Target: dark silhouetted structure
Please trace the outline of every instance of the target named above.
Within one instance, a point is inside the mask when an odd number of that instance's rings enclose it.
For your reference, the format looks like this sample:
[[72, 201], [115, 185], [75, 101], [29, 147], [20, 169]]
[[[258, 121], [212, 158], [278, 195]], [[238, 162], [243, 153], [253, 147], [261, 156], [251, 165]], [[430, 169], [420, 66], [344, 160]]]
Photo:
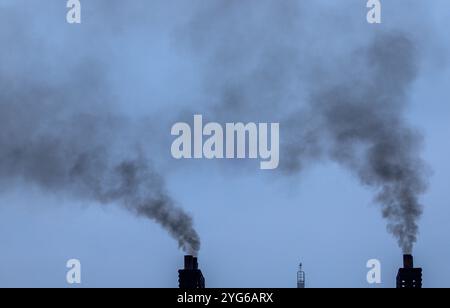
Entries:
[[404, 255], [403, 258], [404, 268], [400, 268], [397, 275], [397, 288], [422, 288], [422, 268], [414, 268], [413, 255]]
[[305, 279], [306, 281], [305, 273], [302, 268], [302, 263], [300, 263], [298, 272], [297, 273], [297, 288], [305, 288]]
[[188, 255], [184, 259], [184, 269], [178, 271], [179, 273], [179, 288], [184, 289], [194, 289], [205, 288], [205, 280], [202, 273], [198, 268], [198, 258]]

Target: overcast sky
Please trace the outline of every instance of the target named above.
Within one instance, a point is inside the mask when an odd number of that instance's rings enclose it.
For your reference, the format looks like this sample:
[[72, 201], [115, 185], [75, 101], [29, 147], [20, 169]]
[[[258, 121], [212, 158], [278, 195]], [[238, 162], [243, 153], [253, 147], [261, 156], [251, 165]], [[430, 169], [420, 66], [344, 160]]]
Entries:
[[[371, 287], [366, 280], [368, 259], [380, 259], [382, 266], [382, 284], [374, 287], [392, 287], [403, 256], [395, 240], [387, 231], [372, 190], [362, 186], [352, 174], [337, 163], [323, 159], [290, 176], [281, 176], [275, 172], [261, 170], [255, 162], [175, 161], [170, 157], [170, 126], [177, 121], [191, 121], [194, 113], [208, 114], [208, 120], [221, 122], [224, 118], [236, 121], [278, 121], [280, 112], [289, 112], [293, 105], [283, 106], [288, 99], [264, 104], [260, 112], [237, 113], [215, 112], [219, 100], [216, 89], [228, 81], [259, 86], [247, 80], [252, 74], [243, 75], [251, 59], [283, 45], [288, 51], [303, 53], [302, 64], [318, 60], [325, 69], [350, 60], [354, 51], [370, 42], [378, 32], [406, 33], [413, 38], [419, 54], [419, 72], [408, 91], [407, 121], [424, 135], [423, 157], [430, 167], [429, 188], [421, 200], [425, 207], [420, 223], [420, 232], [414, 253], [416, 266], [424, 267], [424, 287], [449, 287], [450, 239], [448, 189], [450, 174], [448, 135], [450, 131], [448, 92], [450, 82], [449, 55], [450, 3], [446, 0], [421, 1], [417, 0], [383, 1], [383, 24], [367, 25], [365, 1], [285, 1], [283, 5], [269, 1], [212, 1], [82, 0], [82, 22], [79, 26], [66, 24], [64, 0], [0, 0], [0, 89], [6, 93], [10, 87], [29, 93], [29, 86], [38, 84], [43, 91], [53, 91], [64, 84], [58, 103], [62, 110], [74, 110], [64, 102], [83, 105], [83, 112], [91, 113], [114, 112], [139, 122], [139, 139], [177, 204], [191, 214], [202, 241], [199, 262], [208, 287], [295, 287], [298, 262], [303, 262], [308, 287]], [[82, 265], [82, 287], [177, 287], [177, 271], [182, 265], [184, 253], [178, 249], [177, 243], [156, 223], [133, 215], [115, 204], [103, 205], [71, 198], [67, 195], [50, 193], [23, 179], [12, 177], [10, 181], [0, 180], [0, 287], [68, 287], [65, 277], [67, 259], [78, 258]], [[212, 76], [209, 69], [216, 64], [210, 55], [222, 50], [229, 67]], [[80, 76], [89, 76], [89, 80], [100, 80], [101, 87], [78, 87]], [[39, 96], [25, 95], [14, 103], [47, 104]], [[301, 81], [294, 96], [299, 105], [306, 96]], [[270, 64], [276, 68], [280, 60], [269, 58]], [[84, 102], [70, 99], [74, 94]], [[274, 81], [280, 71], [274, 69]]]

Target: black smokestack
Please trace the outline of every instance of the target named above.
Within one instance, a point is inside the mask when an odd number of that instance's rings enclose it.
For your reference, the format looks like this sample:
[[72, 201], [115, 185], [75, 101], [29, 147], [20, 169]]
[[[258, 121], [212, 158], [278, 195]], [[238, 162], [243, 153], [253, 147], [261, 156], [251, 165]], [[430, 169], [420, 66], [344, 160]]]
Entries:
[[403, 258], [404, 262], [403, 260], [404, 268], [414, 268], [414, 264], [413, 257], [412, 255], [404, 255]]
[[397, 276], [396, 281], [397, 288], [422, 288], [422, 268], [414, 268], [413, 255], [404, 255], [403, 258], [404, 267], [399, 269]]
[[[281, 134], [280, 166], [284, 174], [296, 174], [316, 162], [327, 159], [337, 162], [357, 177], [363, 185], [368, 187], [375, 193], [375, 202], [379, 204], [389, 232], [393, 234], [403, 252], [410, 255], [417, 239], [419, 219], [422, 213], [420, 198], [427, 186], [426, 166], [421, 157], [422, 135], [405, 120], [410, 90], [419, 73], [420, 55], [417, 38], [408, 32], [393, 29], [373, 31], [364, 28], [364, 33], [348, 36], [344, 33], [354, 33], [359, 24], [360, 15], [349, 8], [359, 20], [355, 22], [352, 15], [341, 16], [347, 22], [338, 24], [321, 19], [317, 24], [311, 25], [315, 11], [314, 1], [288, 1], [280, 2], [266, 1], [250, 2], [218, 0], [203, 7], [183, 31], [183, 37], [190, 37], [189, 46], [209, 64], [203, 73], [209, 102], [216, 101], [211, 117], [216, 119], [266, 122], [275, 121], [280, 122]], [[337, 33], [343, 33], [335, 40], [331, 34], [325, 41], [320, 33]], [[337, 14], [321, 5], [320, 14]], [[311, 27], [317, 35], [310, 32]]]
[[179, 288], [184, 289], [192, 289], [205, 288], [205, 280], [201, 271], [198, 267], [198, 260], [195, 256], [187, 255], [184, 259], [184, 269], [178, 271], [179, 273]]

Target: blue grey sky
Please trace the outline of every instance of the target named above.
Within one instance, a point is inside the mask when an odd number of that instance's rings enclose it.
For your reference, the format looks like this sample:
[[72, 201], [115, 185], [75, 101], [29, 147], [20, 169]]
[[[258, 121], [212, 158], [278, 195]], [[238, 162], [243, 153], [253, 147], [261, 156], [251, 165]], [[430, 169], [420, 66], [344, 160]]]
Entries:
[[[30, 85], [43, 84], [58, 91], [55, 113], [62, 114], [76, 110], [97, 114], [115, 112], [139, 123], [131, 138], [137, 138], [165, 182], [169, 193], [179, 206], [191, 214], [202, 242], [199, 260], [208, 287], [296, 287], [297, 264], [303, 261], [308, 287], [394, 287], [402, 253], [393, 237], [387, 231], [372, 189], [362, 186], [354, 175], [337, 163], [326, 159], [308, 163], [306, 168], [287, 176], [260, 170], [257, 163], [175, 160], [170, 157], [170, 126], [177, 121], [191, 121], [194, 113], [206, 114], [210, 121], [275, 121], [295, 108], [307, 99], [307, 86], [300, 82], [288, 97], [282, 95], [266, 96], [259, 83], [248, 82], [258, 58], [276, 45], [304, 55], [298, 63], [300, 80], [311, 62], [320, 64], [323, 76], [351, 63], [352, 52], [368, 45], [379, 32], [404, 32], [414, 39], [419, 55], [419, 72], [408, 91], [405, 118], [424, 135], [423, 157], [430, 168], [429, 188], [420, 201], [426, 206], [419, 222], [420, 232], [414, 251], [417, 266], [424, 267], [424, 287], [449, 287], [450, 265], [448, 186], [450, 174], [448, 137], [450, 106], [446, 103], [450, 81], [449, 52], [450, 4], [445, 0], [420, 1], [416, 0], [383, 1], [383, 24], [367, 25], [365, 1], [288, 1], [281, 3], [270, 1], [209, 1], [124, 1], [82, 0], [82, 24], [67, 25], [65, 2], [58, 0], [33, 1], [17, 0], [0, 0], [0, 85], [3, 92], [13, 89], [28, 94]], [[183, 255], [174, 239], [155, 222], [135, 216], [116, 204], [99, 204], [46, 190], [21, 178], [0, 180], [0, 287], [69, 287], [65, 280], [67, 259], [77, 258], [82, 262], [82, 287], [177, 287], [177, 268], [182, 267]], [[219, 89], [225, 84], [236, 83], [256, 87], [257, 97], [242, 109], [220, 111]], [[382, 285], [368, 286], [366, 262], [374, 257], [382, 263]], [[15, 103], [48, 104], [37, 96], [26, 94], [18, 97]], [[274, 59], [274, 79], [292, 70]], [[217, 57], [230, 65], [215, 70]], [[31, 120], [46, 124], [46, 118]], [[123, 133], [115, 138], [131, 137]], [[28, 123], [15, 123], [26, 128]], [[340, 71], [344, 79], [348, 72]]]

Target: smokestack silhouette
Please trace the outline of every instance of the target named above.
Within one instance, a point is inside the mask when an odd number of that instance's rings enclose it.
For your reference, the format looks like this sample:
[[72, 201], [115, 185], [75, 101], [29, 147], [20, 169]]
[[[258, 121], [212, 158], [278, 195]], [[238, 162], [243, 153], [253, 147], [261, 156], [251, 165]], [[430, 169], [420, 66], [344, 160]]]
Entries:
[[[366, 31], [359, 36], [344, 33], [355, 33], [360, 21], [354, 21], [352, 16], [345, 16], [347, 22], [337, 25], [331, 17], [331, 22], [318, 18], [320, 22], [311, 27], [314, 1], [287, 1], [282, 3], [262, 0], [256, 4], [219, 0], [200, 10], [182, 34], [190, 39], [187, 45], [208, 64], [203, 73], [208, 102], [216, 101], [210, 116], [215, 119], [270, 122], [280, 122], [281, 136], [280, 167], [285, 175], [297, 174], [314, 163], [327, 159], [337, 162], [359, 178], [362, 185], [369, 187], [375, 192], [375, 202], [381, 206], [382, 216], [386, 219], [388, 231], [393, 234], [404, 254], [411, 253], [418, 234], [417, 222], [423, 210], [419, 200], [427, 187], [426, 167], [421, 157], [422, 136], [404, 120], [409, 91], [418, 74], [420, 59], [415, 38], [402, 31]], [[333, 33], [325, 41], [321, 33]], [[324, 6], [319, 11], [329, 13]], [[343, 34], [334, 39], [335, 32]], [[304, 11], [309, 16], [305, 22]], [[309, 32], [313, 27], [316, 34]]]
[[403, 258], [404, 267], [399, 269], [396, 281], [397, 288], [422, 288], [422, 268], [414, 268], [414, 263], [412, 255], [404, 255]]
[[205, 280], [201, 271], [198, 267], [198, 259], [190, 255], [186, 255], [184, 259], [184, 269], [179, 270], [179, 288], [184, 289], [194, 289], [205, 288]]

